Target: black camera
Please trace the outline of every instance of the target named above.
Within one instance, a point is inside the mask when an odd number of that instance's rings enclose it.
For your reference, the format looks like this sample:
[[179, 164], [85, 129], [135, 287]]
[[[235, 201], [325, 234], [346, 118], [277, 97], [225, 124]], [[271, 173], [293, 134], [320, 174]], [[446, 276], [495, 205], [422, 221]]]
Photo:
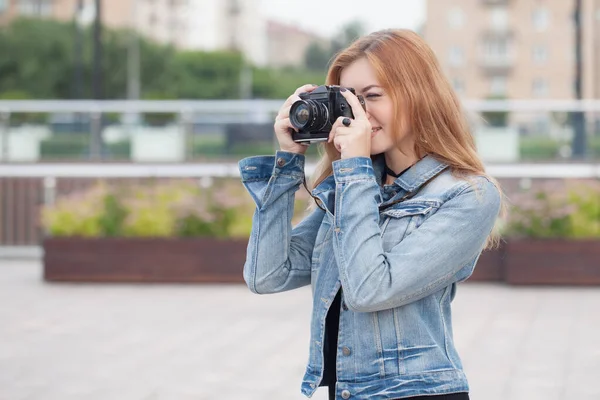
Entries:
[[[310, 92], [306, 92], [299, 95], [300, 99], [292, 104], [290, 111], [290, 121], [293, 127], [299, 130], [292, 132], [292, 138], [295, 142], [308, 144], [327, 140], [333, 123], [341, 116], [345, 117], [354, 118], [351, 107], [344, 96], [340, 92], [340, 86], [334, 85], [322, 85]], [[364, 110], [366, 110], [364, 99], [360, 94], [358, 98]], [[356, 94], [354, 88], [345, 88], [354, 94]]]

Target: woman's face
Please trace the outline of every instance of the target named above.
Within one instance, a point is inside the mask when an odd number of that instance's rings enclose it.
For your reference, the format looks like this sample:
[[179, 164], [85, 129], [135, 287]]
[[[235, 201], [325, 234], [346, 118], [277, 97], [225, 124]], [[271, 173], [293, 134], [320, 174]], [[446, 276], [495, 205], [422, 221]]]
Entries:
[[376, 77], [375, 72], [366, 58], [361, 58], [342, 70], [340, 78], [340, 86], [354, 88], [357, 94], [362, 94], [365, 100], [367, 115], [372, 126], [371, 155], [384, 153], [397, 148], [396, 142], [397, 138], [401, 147], [410, 146], [412, 138], [403, 121], [399, 121], [403, 132], [392, 132], [392, 124], [396, 110], [395, 110], [391, 99], [381, 86]]

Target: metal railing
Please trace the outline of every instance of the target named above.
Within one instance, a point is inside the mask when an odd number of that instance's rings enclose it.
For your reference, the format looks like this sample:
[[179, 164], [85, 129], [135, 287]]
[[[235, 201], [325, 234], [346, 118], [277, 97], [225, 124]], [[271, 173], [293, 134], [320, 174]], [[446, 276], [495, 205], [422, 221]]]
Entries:
[[[85, 187], [97, 178], [127, 180], [141, 180], [151, 178], [173, 178], [237, 177], [239, 172], [235, 161], [247, 155], [240, 152], [227, 160], [221, 159], [190, 163], [198, 159], [187, 157], [182, 161], [137, 163], [127, 160], [106, 162], [103, 158], [86, 157], [75, 160], [66, 158], [53, 162], [40, 161], [23, 163], [9, 162], [0, 162], [0, 246], [37, 246], [42, 236], [39, 221], [39, 210], [42, 205], [52, 203], [56, 197]], [[198, 134], [194, 129], [194, 123], [219, 124], [251, 122], [272, 125], [272, 117], [283, 102], [272, 100], [254, 100], [250, 101], [11, 101], [0, 101], [0, 151], [6, 156], [8, 143], [7, 136], [11, 116], [20, 113], [93, 113], [90, 137], [101, 135], [100, 115], [104, 113], [134, 114], [139, 113], [176, 113], [186, 135], [193, 136]], [[486, 162], [488, 171], [493, 176], [514, 186], [527, 186], [527, 181], [533, 179], [600, 179], [600, 157], [569, 163], [568, 155], [561, 158], [540, 158], [534, 163], [520, 157], [514, 161]], [[567, 100], [548, 100], [472, 101], [466, 100], [463, 105], [470, 115], [485, 112], [509, 112], [518, 116], [530, 113], [542, 114], [583, 112], [594, 118], [600, 117], [600, 100], [575, 101]], [[270, 153], [276, 148], [271, 132], [264, 150]], [[314, 158], [308, 158], [306, 172], [310, 175], [314, 169]], [[588, 138], [593, 138], [596, 133], [588, 129]], [[517, 139], [525, 137], [526, 133], [518, 132]]]

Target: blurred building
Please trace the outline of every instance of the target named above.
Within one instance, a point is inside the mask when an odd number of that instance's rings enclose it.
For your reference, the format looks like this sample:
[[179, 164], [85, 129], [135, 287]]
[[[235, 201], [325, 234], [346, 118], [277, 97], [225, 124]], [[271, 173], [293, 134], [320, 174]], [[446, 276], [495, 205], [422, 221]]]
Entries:
[[194, 50], [211, 50], [233, 49], [240, 50], [253, 64], [262, 66], [268, 63], [267, 48], [267, 23], [265, 19], [260, 13], [257, 0], [187, 0], [187, 21], [188, 30], [181, 47]]
[[[253, 64], [264, 65], [268, 63], [267, 36], [267, 23], [264, 17], [260, 15], [257, 0], [102, 0], [102, 19], [105, 26], [112, 28], [133, 28], [146, 37], [164, 44], [170, 44], [182, 49], [211, 51], [233, 49], [242, 51]], [[95, 17], [95, 0], [0, 0], [0, 25], [4, 25], [19, 17], [51, 18], [63, 21], [77, 20], [83, 24], [91, 24]], [[81, 4], [81, 12], [76, 12]]]
[[[576, 60], [575, 48], [575, 24], [574, 20], [575, 0], [428, 0], [425, 36], [437, 54], [443, 67], [459, 94], [466, 98], [481, 99], [494, 97], [516, 99], [520, 98], [573, 99], [575, 95], [574, 85]], [[600, 0], [582, 0], [583, 50], [583, 98], [600, 98]]]
[[329, 41], [326, 39], [313, 33], [305, 31], [295, 26], [288, 25], [273, 21], [268, 21], [267, 27], [268, 47], [268, 64], [275, 67], [294, 66], [302, 65], [304, 62], [304, 56], [309, 46], [314, 43], [320, 44], [326, 49], [329, 45]]
[[[104, 25], [111, 28], [135, 28], [143, 35], [164, 44], [172, 44], [179, 47], [184, 43], [188, 32], [186, 21], [188, 16], [187, 9], [187, 0], [102, 0], [102, 20]], [[0, 24], [6, 24], [18, 17], [50, 18], [65, 21], [75, 20], [84, 25], [91, 24], [95, 17], [95, 0], [0, 0]], [[4, 3], [4, 11], [1, 10]]]

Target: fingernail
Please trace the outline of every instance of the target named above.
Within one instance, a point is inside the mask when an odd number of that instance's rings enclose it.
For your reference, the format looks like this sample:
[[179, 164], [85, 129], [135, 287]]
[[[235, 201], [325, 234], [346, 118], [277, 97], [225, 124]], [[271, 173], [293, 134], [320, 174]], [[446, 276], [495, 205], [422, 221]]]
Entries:
[[343, 92], [347, 91], [347, 89], [343, 87], [339, 89]]

